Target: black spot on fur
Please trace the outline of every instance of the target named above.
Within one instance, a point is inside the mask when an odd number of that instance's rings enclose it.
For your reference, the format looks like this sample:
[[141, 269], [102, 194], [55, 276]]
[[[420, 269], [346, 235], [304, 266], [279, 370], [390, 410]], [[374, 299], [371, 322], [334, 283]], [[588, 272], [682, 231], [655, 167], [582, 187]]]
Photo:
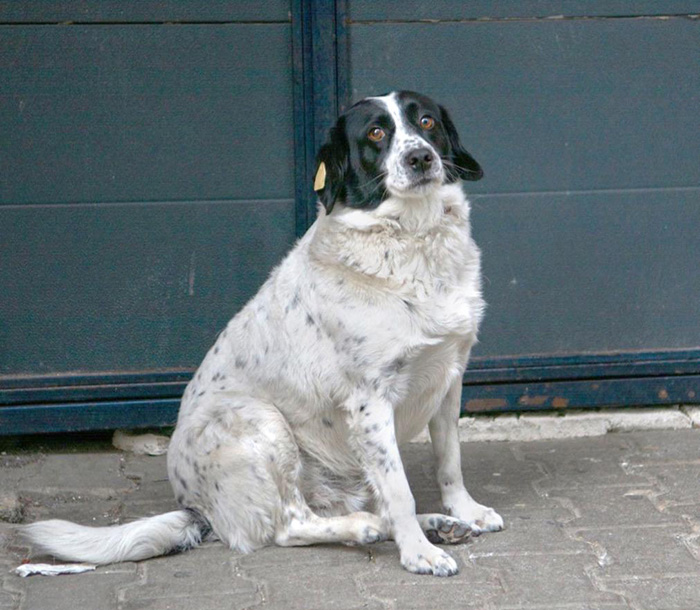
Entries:
[[219, 348], [220, 347], [216, 346], [214, 348], [214, 354], [218, 354], [219, 352]]
[[313, 318], [310, 314], [307, 314], [306, 319], [306, 321], [307, 325], [311, 326], [315, 324], [315, 322]]
[[333, 428], [334, 426], [333, 422], [329, 419], [324, 417], [322, 420], [323, 425], [328, 428]]
[[246, 367], [247, 363], [247, 361], [243, 358], [239, 356], [235, 358], [234, 364], [237, 369], [241, 369]]
[[364, 412], [365, 409], [367, 405], [368, 404], [364, 403], [360, 406], [359, 410], [360, 412]]

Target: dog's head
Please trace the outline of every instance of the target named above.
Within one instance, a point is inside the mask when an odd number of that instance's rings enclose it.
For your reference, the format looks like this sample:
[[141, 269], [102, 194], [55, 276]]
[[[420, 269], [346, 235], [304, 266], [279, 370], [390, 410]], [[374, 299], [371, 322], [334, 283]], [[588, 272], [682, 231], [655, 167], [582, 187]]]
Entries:
[[374, 209], [389, 196], [407, 197], [424, 194], [444, 184], [462, 180], [479, 180], [484, 174], [478, 162], [461, 146], [457, 131], [447, 111], [428, 97], [410, 91], [401, 91], [382, 96], [366, 98], [355, 104], [339, 118], [317, 156], [317, 171], [314, 187], [328, 214], [338, 201], [351, 208]]

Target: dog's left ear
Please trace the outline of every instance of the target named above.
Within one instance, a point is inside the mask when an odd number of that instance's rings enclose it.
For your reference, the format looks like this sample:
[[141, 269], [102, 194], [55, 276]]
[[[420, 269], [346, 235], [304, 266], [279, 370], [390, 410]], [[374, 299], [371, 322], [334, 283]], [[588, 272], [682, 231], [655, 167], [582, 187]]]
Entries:
[[453, 165], [447, 168], [449, 175], [465, 180], [475, 181], [483, 178], [483, 171], [480, 165], [460, 143], [458, 133], [447, 111], [444, 107], [440, 106], [441, 121], [449, 140], [451, 151], [451, 158], [450, 160]]
[[320, 149], [316, 158], [316, 170], [314, 182], [314, 189], [325, 209], [326, 214], [330, 214], [337, 200], [346, 198], [345, 185], [349, 164], [349, 156], [348, 145], [344, 135], [344, 127], [341, 119], [330, 131], [328, 140]]

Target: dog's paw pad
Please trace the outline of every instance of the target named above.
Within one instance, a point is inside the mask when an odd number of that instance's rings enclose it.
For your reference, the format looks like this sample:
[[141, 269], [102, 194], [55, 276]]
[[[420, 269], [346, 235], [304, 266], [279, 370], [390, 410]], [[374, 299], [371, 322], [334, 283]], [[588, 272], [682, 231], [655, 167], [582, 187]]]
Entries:
[[425, 531], [426, 536], [431, 543], [436, 544], [457, 544], [465, 541], [472, 535], [472, 530], [468, 523], [459, 519], [446, 516], [439, 517], [430, 519], [430, 528]]

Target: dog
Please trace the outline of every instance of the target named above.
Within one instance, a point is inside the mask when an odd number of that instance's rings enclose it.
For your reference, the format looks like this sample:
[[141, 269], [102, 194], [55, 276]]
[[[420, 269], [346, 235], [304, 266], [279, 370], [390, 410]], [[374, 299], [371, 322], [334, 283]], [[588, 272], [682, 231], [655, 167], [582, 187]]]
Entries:
[[[482, 167], [463, 147], [448, 112], [429, 98], [413, 92], [401, 91], [361, 100], [341, 115], [317, 155], [318, 218], [257, 293], [221, 332], [185, 391], [168, 453], [168, 473], [180, 510], [113, 527], [92, 528], [54, 519], [25, 526], [23, 535], [40, 549], [61, 559], [101, 564], [137, 560], [187, 549], [214, 538], [243, 554], [270, 544], [288, 546], [327, 543], [367, 544], [392, 538], [398, 547], [402, 566], [410, 572], [450, 577], [459, 570], [453, 558], [434, 544], [463, 542], [471, 535], [503, 529], [503, 519], [492, 509], [478, 503], [466, 492], [461, 471], [458, 429], [462, 378], [485, 307], [481, 292], [480, 253], [470, 234], [469, 207], [461, 181], [481, 179]], [[444, 514], [417, 514], [398, 448], [427, 427], [432, 439]]]

